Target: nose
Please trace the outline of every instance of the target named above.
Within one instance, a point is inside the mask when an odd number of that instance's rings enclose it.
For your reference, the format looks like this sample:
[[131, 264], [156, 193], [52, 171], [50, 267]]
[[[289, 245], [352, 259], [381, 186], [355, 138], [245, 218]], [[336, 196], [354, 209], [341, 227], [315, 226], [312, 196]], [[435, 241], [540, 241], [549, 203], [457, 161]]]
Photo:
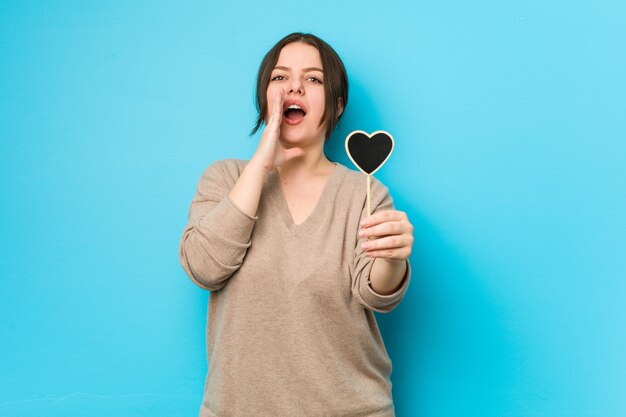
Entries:
[[298, 78], [294, 76], [288, 90], [288, 93], [292, 93], [301, 94], [303, 93], [303, 89], [301, 84]]

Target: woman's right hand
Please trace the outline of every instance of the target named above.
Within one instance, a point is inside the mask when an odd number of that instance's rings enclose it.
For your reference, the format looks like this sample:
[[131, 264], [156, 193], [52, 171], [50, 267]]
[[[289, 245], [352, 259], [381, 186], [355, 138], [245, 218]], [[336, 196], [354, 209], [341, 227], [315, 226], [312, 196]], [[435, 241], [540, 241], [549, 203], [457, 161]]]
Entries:
[[286, 150], [279, 141], [280, 133], [280, 126], [282, 122], [283, 112], [282, 108], [285, 90], [281, 90], [276, 96], [274, 100], [271, 113], [268, 124], [264, 130], [257, 149], [252, 159], [258, 163], [269, 172], [286, 161], [304, 155], [305, 151], [301, 148], [295, 147]]

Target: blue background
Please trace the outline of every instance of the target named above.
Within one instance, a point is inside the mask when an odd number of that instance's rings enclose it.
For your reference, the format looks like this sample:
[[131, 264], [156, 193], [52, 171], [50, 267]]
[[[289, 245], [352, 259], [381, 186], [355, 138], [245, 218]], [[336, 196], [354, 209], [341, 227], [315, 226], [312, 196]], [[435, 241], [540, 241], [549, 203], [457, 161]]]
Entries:
[[411, 260], [415, 273], [407, 296], [394, 312], [377, 316], [393, 363], [393, 391], [398, 416], [450, 417], [463, 416], [626, 416], [626, 126], [626, 53], [626, 5], [617, 1], [532, 1], [342, 2], [331, 1], [238, 3], [189, 1], [25, 2], [4, 0], [0, 12], [0, 416], [197, 416], [206, 372], [205, 325], [208, 293], [192, 285], [178, 262], [178, 245], [199, 176], [207, 165], [218, 158], [250, 158], [261, 135], [247, 136], [257, 116], [253, 104], [254, 79], [263, 54], [281, 37], [293, 31], [313, 32], [330, 43], [345, 61], [351, 85], [348, 108], [327, 149], [329, 157], [353, 168], [342, 145], [349, 131], [388, 129], [397, 140], [393, 155], [376, 176], [389, 187], [398, 209], [406, 211], [416, 230]]

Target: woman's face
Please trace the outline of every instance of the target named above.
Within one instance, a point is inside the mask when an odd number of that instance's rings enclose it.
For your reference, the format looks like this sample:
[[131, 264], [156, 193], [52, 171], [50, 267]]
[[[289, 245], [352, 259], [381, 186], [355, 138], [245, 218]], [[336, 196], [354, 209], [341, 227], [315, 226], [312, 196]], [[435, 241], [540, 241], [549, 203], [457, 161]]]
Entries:
[[[286, 145], [308, 144], [324, 138], [325, 129], [324, 125], [318, 127], [325, 108], [324, 75], [319, 51], [314, 46], [300, 42], [294, 42], [284, 46], [279, 55], [278, 61], [271, 74], [267, 92], [268, 112], [270, 112], [276, 95], [280, 94], [281, 89], [285, 90], [282, 119], [280, 130], [280, 139]], [[287, 110], [293, 104], [297, 104], [302, 110]]]

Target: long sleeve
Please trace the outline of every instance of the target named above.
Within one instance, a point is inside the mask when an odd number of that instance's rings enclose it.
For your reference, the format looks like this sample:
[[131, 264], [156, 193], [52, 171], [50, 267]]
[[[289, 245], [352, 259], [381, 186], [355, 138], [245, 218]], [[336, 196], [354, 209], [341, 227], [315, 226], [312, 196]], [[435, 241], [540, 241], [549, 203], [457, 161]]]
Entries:
[[236, 180], [236, 165], [227, 159], [215, 162], [206, 168], [200, 179], [188, 213], [188, 222], [183, 232], [180, 242], [179, 258], [183, 268], [192, 281], [201, 288], [213, 291], [221, 289], [236, 270], [241, 266], [251, 242], [251, 235], [258, 216], [252, 217], [240, 210], [233, 202], [228, 195]]
[[[386, 313], [392, 310], [399, 304], [407, 290], [411, 276], [411, 269], [409, 260], [407, 258], [407, 270], [401, 286], [397, 291], [391, 294], [384, 295], [376, 293], [369, 284], [370, 273], [373, 265], [376, 258], [367, 256], [361, 246], [363, 242], [367, 241], [367, 237], [357, 237], [354, 252], [354, 257], [351, 267], [351, 287], [353, 295], [365, 308], [382, 313]], [[371, 200], [372, 214], [381, 211], [395, 209], [392, 198], [387, 187], [374, 177], [372, 177], [371, 186]], [[367, 217], [367, 204], [365, 200], [361, 213], [360, 221]]]
[[[268, 173], [261, 193], [253, 230], [243, 263], [229, 279], [224, 278], [232, 271], [223, 265], [235, 266], [240, 262], [249, 235], [243, 233], [235, 240], [230, 229], [237, 225], [239, 233], [254, 221], [235, 210], [223, 198], [243, 168], [245, 161], [236, 160], [237, 165], [225, 164], [221, 166], [224, 176], [217, 170], [210, 186], [199, 186], [199, 194], [205, 195], [194, 206], [189, 220], [192, 226], [201, 218], [200, 227], [190, 228], [183, 259], [189, 258], [193, 272], [206, 284], [216, 287], [226, 279], [227, 284], [208, 299], [206, 350], [209, 363], [199, 415], [203, 417], [216, 416], [361, 416], [394, 417], [394, 409], [391, 380], [392, 363], [374, 314], [391, 310], [399, 302], [400, 294], [379, 296], [365, 286], [375, 258], [364, 257], [358, 248], [358, 222], [366, 213], [366, 182], [363, 175], [338, 163], [325, 185], [314, 210], [304, 222], [295, 225], [276, 169]], [[372, 209], [391, 209], [393, 205], [387, 191], [374, 181]], [[228, 236], [229, 252], [238, 257], [225, 261], [223, 236]], [[218, 202], [223, 202], [225, 215], [213, 215]], [[210, 189], [215, 195], [207, 197]]]

